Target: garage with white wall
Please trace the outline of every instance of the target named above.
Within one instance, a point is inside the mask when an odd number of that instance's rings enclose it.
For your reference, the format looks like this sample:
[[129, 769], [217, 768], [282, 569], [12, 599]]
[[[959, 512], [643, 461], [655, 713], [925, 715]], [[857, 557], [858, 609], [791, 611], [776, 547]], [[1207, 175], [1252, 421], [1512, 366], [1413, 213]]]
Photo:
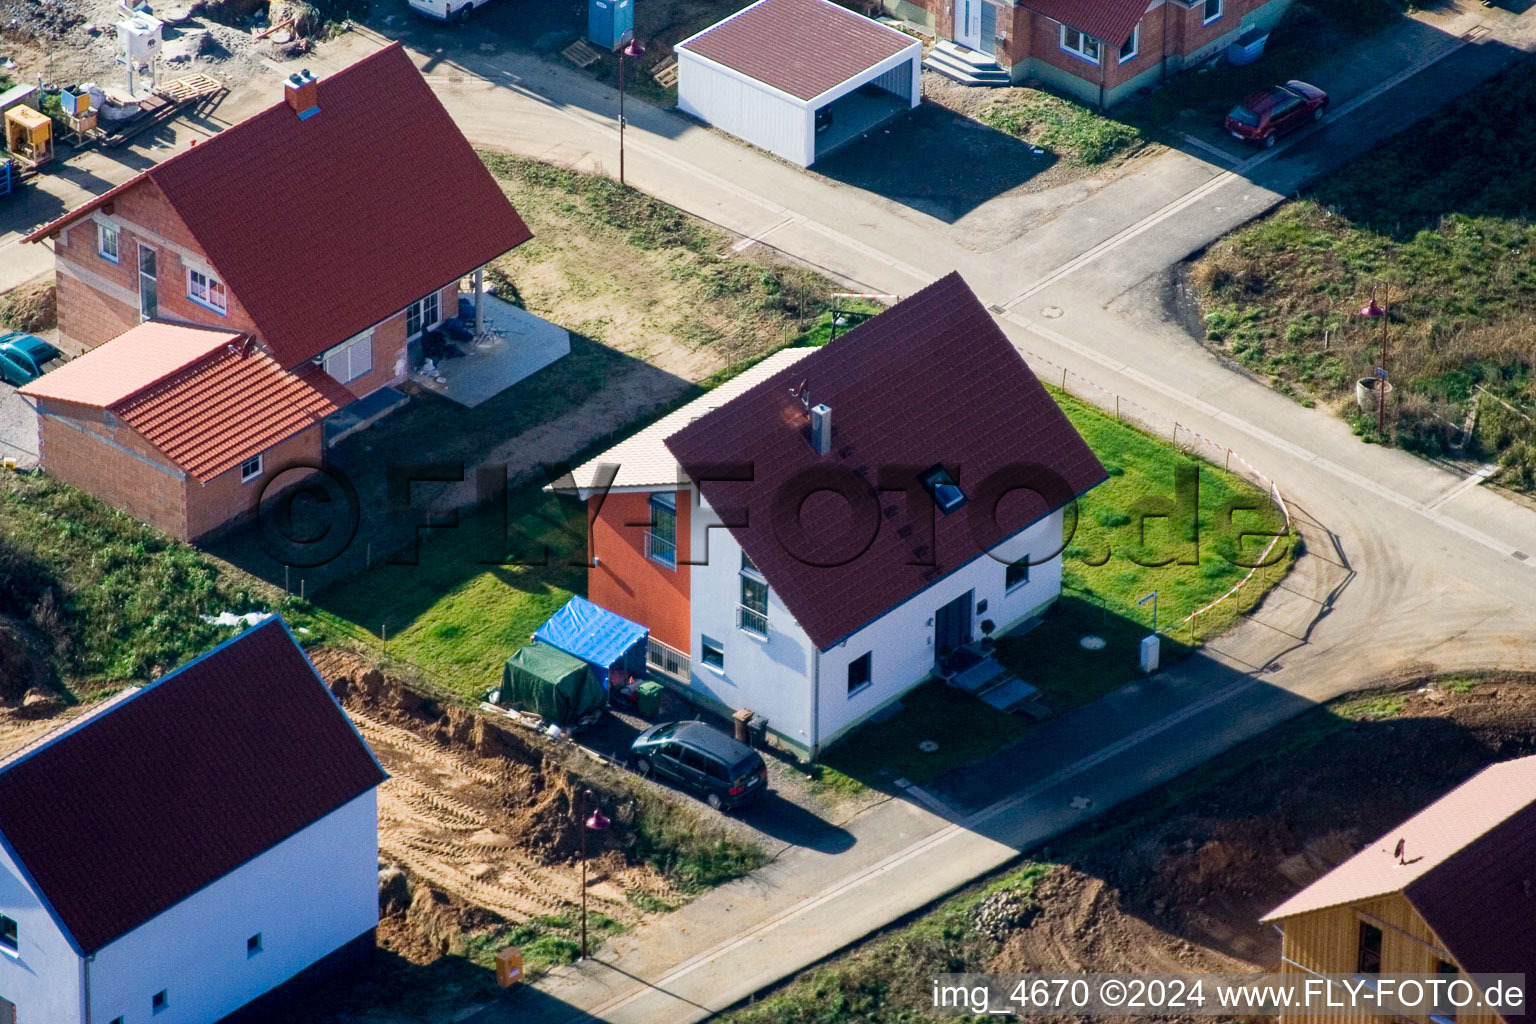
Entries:
[[760, 0], [738, 13], [677, 44], [679, 108], [690, 115], [799, 166], [809, 166], [828, 153], [917, 106], [921, 97], [921, 42], [827, 0]]

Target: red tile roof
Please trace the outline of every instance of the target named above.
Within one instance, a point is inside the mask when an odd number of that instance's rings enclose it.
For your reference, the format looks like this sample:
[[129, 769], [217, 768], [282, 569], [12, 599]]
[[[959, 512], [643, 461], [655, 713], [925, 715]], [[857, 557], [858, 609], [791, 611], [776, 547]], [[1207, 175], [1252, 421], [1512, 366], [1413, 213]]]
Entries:
[[1032, 11], [1088, 34], [1112, 47], [1117, 47], [1130, 38], [1132, 32], [1148, 10], [1148, 0], [1021, 0], [1021, 4]]
[[1536, 755], [1491, 765], [1386, 834], [1264, 916], [1267, 922], [1401, 892], [1467, 973], [1522, 973], [1536, 977]]
[[[108, 409], [197, 481], [209, 480], [339, 410], [353, 399], [352, 394], [313, 364], [291, 372], [236, 334], [152, 321], [134, 328], [23, 388], [24, 394]], [[175, 353], [184, 363], [173, 368], [166, 352]]]
[[0, 833], [77, 948], [88, 955], [129, 932], [268, 849], [379, 785], [385, 774], [283, 625], [275, 619], [248, 631], [0, 769]]
[[888, 58], [920, 44], [917, 40], [827, 0], [762, 0], [676, 45], [801, 99], [810, 100]]
[[23, 386], [20, 393], [35, 398], [51, 398], [101, 408], [109, 407], [224, 347], [241, 343], [245, 337], [239, 332], [208, 329], [150, 320]]
[[[740, 521], [731, 510], [745, 512], [747, 525], [730, 530], [814, 643], [823, 650], [1105, 479], [1101, 464], [963, 280], [953, 273], [668, 437], [667, 445], [723, 521]], [[878, 501], [851, 519], [841, 498], [818, 496], [798, 505], [813, 488], [806, 479], [829, 472], [847, 482], [850, 473], [872, 484], [884, 476]], [[969, 498], [968, 506], [948, 515], [938, 514], [915, 478], [937, 463], [947, 468]], [[982, 526], [991, 505], [979, 484], [1000, 470], [1018, 465], [1037, 494], [1016, 491], [1000, 503], [999, 527]], [[832, 407], [832, 453], [819, 457], [810, 446], [807, 412], [792, 392], [804, 381], [813, 402]], [[719, 464], [733, 460], [750, 461], [755, 476], [748, 482], [712, 479]], [[919, 487], [910, 512], [905, 497], [886, 487]], [[934, 529], [906, 527], [933, 514]], [[806, 537], [793, 536], [799, 523], [816, 524]], [[880, 521], [871, 541], [866, 514]]]
[[256, 325], [258, 336], [290, 368], [362, 331], [530, 238], [528, 229], [398, 42], [318, 82], [319, 114], [301, 122], [284, 101], [165, 161], [28, 236], [37, 241], [148, 178], [164, 192], [228, 287]]

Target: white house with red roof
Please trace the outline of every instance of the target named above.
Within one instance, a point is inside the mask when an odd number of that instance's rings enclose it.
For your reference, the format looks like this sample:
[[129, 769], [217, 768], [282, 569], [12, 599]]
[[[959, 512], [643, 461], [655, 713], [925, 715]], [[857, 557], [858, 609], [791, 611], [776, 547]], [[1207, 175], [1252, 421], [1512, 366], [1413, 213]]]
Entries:
[[[822, 348], [784, 350], [575, 470], [559, 487], [589, 502], [588, 599], [650, 629], [650, 667], [684, 694], [711, 707], [760, 713], [779, 740], [811, 756], [933, 675], [940, 663], [967, 689], [997, 682], [1000, 669], [974, 648], [988, 628], [996, 634], [1038, 615], [1059, 596], [1064, 508], [1106, 477], [1098, 460], [966, 284], [953, 273]], [[1022, 688], [1005, 685], [998, 700], [1017, 698]]]
[[269, 619], [144, 688], [112, 701], [0, 764], [0, 1021], [35, 1024], [212, 1024], [249, 1004], [371, 953], [378, 916], [376, 788], [387, 776], [282, 622]]
[[[54, 247], [61, 345], [91, 353], [85, 367], [66, 379], [39, 381], [41, 465], [184, 540], [208, 535], [252, 512], [277, 471], [290, 464], [316, 464], [323, 453], [314, 424], [350, 406], [333, 424], [367, 422], [402, 398], [390, 389], [421, 361], [421, 340], [446, 318], [457, 316], [460, 281], [472, 274], [478, 290], [485, 264], [531, 237], [526, 226], [399, 44], [393, 44], [320, 81], [302, 72], [285, 81], [283, 97], [271, 107], [147, 170], [35, 231], [27, 240]], [[116, 382], [116, 368], [163, 346], [164, 350]], [[112, 345], [124, 350], [115, 357], [97, 355]]]

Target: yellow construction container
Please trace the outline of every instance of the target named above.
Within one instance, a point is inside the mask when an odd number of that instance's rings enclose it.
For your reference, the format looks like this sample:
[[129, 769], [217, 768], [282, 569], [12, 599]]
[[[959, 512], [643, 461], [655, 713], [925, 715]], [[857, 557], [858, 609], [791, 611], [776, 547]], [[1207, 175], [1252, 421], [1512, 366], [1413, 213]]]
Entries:
[[523, 976], [523, 957], [519, 948], [515, 947], [507, 947], [498, 952], [495, 959], [496, 963], [497, 984], [502, 987], [509, 987], [521, 981]]
[[52, 121], [48, 116], [30, 107], [22, 105], [7, 110], [4, 115], [6, 146], [16, 158], [28, 167], [37, 167], [50, 161], [53, 156]]

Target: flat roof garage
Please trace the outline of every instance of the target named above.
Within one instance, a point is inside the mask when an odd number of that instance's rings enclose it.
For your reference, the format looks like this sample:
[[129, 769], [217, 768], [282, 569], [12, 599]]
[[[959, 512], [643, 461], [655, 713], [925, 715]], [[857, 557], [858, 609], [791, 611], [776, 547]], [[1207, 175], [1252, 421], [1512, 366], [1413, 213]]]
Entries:
[[919, 104], [921, 47], [920, 41], [826, 0], [760, 0], [738, 13], [677, 44], [679, 108], [685, 112], [797, 165], [809, 166], [830, 151]]

